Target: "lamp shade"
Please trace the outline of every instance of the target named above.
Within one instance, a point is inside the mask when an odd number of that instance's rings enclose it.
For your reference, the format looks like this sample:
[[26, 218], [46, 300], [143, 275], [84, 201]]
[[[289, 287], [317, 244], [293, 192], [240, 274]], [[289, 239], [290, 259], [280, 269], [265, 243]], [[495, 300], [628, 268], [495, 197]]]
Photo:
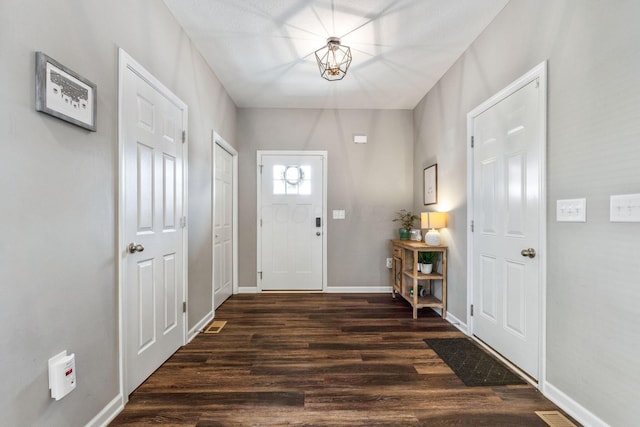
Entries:
[[429, 227], [429, 213], [427, 212], [422, 212], [421, 215], [421, 229], [428, 229]]
[[429, 229], [439, 229], [447, 227], [447, 212], [428, 212], [429, 222]]
[[422, 212], [420, 217], [421, 221], [421, 229], [436, 229], [445, 228], [447, 225], [447, 212]]

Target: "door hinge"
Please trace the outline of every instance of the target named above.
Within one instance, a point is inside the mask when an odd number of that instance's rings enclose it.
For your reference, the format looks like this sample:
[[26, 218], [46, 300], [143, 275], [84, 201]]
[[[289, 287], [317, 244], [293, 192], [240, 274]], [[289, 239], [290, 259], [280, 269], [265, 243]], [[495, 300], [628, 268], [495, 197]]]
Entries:
[[258, 165], [259, 167], [259, 171], [261, 175], [263, 171], [263, 165], [261, 164], [259, 165]]
[[473, 316], [474, 314], [474, 306], [472, 303], [470, 306], [470, 315]]
[[471, 225], [470, 223], [471, 231], [472, 232], [474, 232], [474, 222], [475, 221], [471, 220]]
[[187, 224], [187, 220], [186, 216], [182, 216], [180, 220], [180, 224], [181, 228], [185, 228]]
[[185, 143], [186, 141], [186, 132], [184, 129], [182, 132], [182, 143]]
[[261, 271], [259, 272], [258, 273], [260, 277], [260, 279], [261, 281], [263, 276]]
[[474, 148], [474, 136], [471, 136], [471, 148]]
[[183, 306], [182, 307], [183, 313], [186, 313], [187, 309], [187, 302], [185, 302], [187, 301], [183, 302]]

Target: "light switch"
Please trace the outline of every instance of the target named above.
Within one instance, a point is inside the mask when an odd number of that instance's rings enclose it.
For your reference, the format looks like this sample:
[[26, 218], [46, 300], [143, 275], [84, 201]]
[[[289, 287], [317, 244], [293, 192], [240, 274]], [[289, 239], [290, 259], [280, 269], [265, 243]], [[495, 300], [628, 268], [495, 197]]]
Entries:
[[610, 196], [610, 222], [640, 222], [640, 194], [628, 194], [626, 195], [614, 195]]
[[585, 197], [580, 199], [571, 199], [557, 200], [557, 222], [586, 222], [586, 201]]
[[333, 219], [345, 219], [345, 210], [333, 210]]

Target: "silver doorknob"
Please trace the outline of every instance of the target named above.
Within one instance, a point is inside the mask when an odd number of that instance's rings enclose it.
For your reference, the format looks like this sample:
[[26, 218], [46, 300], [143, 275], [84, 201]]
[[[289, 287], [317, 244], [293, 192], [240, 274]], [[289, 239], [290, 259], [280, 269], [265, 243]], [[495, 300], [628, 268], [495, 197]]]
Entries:
[[536, 256], [536, 252], [535, 249], [531, 248], [527, 248], [529, 249], [524, 249], [521, 251], [521, 255], [525, 257], [533, 258]]
[[316, 232], [316, 235], [319, 236], [321, 235], [321, 232], [317, 231], [319, 232]]
[[133, 253], [140, 252], [144, 251], [144, 246], [141, 244], [130, 243], [128, 247], [128, 249], [129, 253]]

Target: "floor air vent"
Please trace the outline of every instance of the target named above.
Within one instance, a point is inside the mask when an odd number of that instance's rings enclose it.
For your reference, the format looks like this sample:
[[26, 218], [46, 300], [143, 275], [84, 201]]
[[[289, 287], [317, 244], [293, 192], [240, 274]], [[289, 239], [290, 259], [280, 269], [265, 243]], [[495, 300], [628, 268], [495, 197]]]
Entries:
[[227, 321], [213, 321], [204, 331], [204, 333], [209, 334], [216, 334], [220, 332], [223, 328], [226, 325]]
[[564, 416], [564, 415], [557, 411], [535, 411], [535, 413], [551, 427], [575, 427], [577, 426]]

